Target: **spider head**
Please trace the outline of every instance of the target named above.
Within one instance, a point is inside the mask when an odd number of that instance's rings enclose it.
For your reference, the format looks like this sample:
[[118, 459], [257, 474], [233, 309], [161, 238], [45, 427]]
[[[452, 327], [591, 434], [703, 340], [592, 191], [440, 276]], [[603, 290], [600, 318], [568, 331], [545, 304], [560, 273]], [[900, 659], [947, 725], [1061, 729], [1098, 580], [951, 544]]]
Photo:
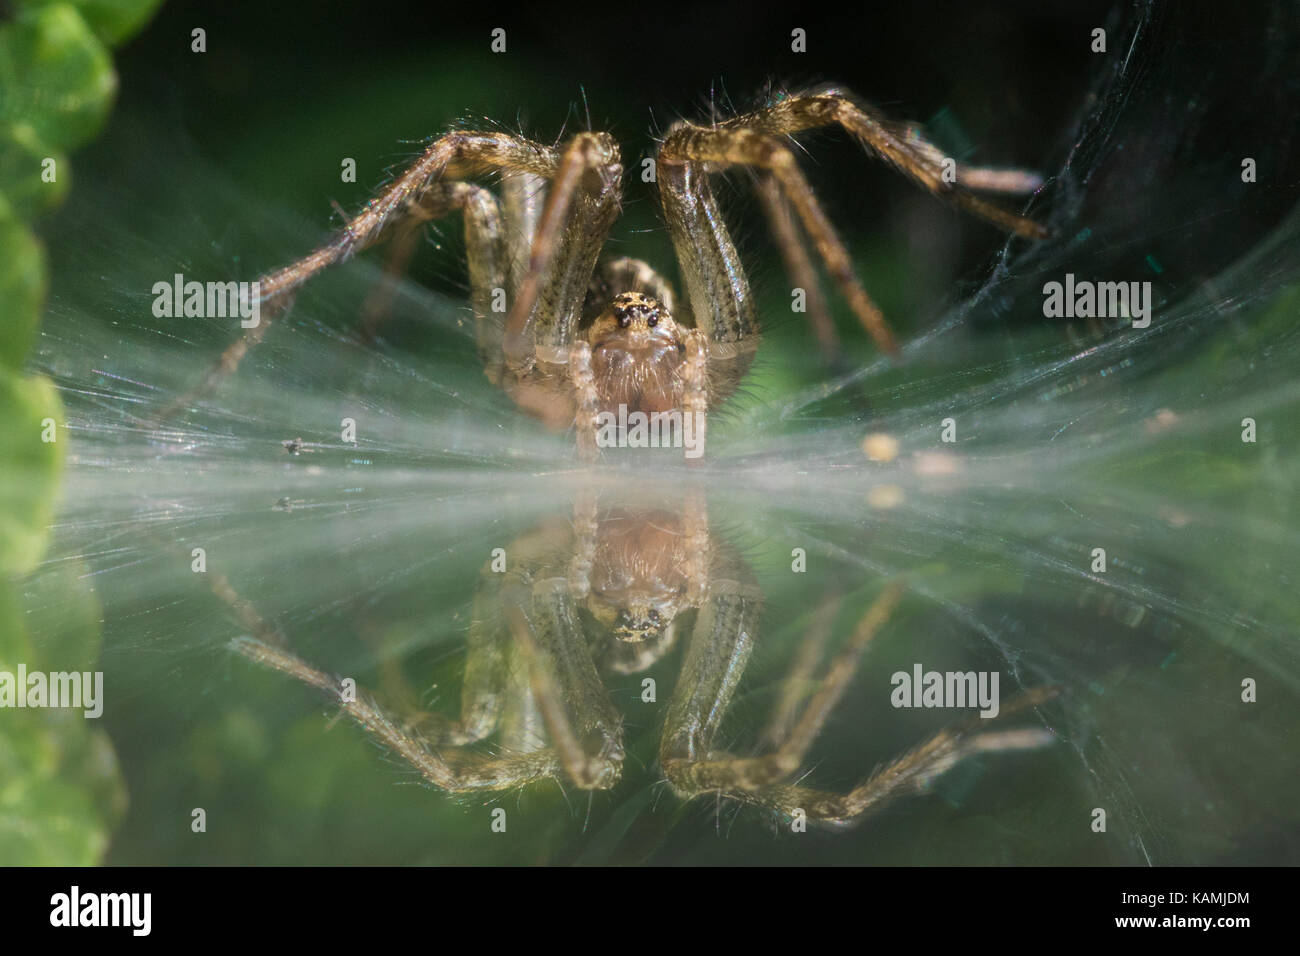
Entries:
[[677, 327], [666, 307], [652, 297], [639, 292], [625, 292], [616, 296], [594, 322], [588, 335], [588, 339], [594, 350], [620, 348], [626, 349], [651, 348], [677, 339]]
[[658, 608], [647, 603], [639, 603], [617, 610], [613, 631], [616, 637], [623, 642], [632, 643], [641, 643], [660, 634], [671, 620], [671, 612], [661, 613]]
[[611, 602], [606, 595], [593, 595], [594, 600], [589, 602], [589, 608], [596, 619], [602, 623], [619, 642], [629, 644], [653, 643], [668, 632], [679, 608], [676, 594], [664, 599], [648, 599], [642, 595], [630, 600]]
[[633, 334], [647, 334], [658, 326], [663, 317], [671, 318], [661, 304], [653, 298], [638, 292], [625, 292], [615, 297], [610, 306], [609, 312], [620, 329], [628, 330]]

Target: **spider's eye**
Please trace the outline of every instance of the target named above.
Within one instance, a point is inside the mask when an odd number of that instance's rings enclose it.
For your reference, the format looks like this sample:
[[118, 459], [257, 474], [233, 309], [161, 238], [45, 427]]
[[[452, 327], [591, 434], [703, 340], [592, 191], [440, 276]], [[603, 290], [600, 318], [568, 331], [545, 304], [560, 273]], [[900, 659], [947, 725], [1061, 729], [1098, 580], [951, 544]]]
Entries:
[[630, 325], [631, 319], [628, 309], [619, 308], [615, 310], [615, 315], [621, 328], [626, 328]]
[[652, 313], [647, 320], [647, 325], [652, 328], [657, 326], [659, 319], [658, 315], [656, 313]]

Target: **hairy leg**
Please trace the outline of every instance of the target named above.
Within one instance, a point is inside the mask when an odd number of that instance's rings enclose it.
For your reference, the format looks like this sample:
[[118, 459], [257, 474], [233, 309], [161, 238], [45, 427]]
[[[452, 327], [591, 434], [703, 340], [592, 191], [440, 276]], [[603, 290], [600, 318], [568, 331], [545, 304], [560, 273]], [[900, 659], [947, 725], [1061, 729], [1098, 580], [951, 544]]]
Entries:
[[695, 449], [687, 449], [696, 455], [687, 459], [688, 464], [703, 465], [707, 434], [707, 419], [710, 402], [710, 349], [707, 337], [697, 329], [687, 329], [684, 333], [686, 354], [679, 373], [682, 378], [682, 412], [684, 429], [688, 416], [691, 420], [695, 439]]
[[592, 353], [590, 345], [584, 340], [578, 340], [571, 346], [567, 368], [575, 400], [574, 423], [580, 460], [586, 463], [594, 463], [600, 457], [597, 442], [598, 431], [599, 397], [592, 366]]
[[573, 556], [570, 562], [569, 573], [570, 588], [576, 601], [585, 601], [591, 592], [591, 577], [594, 567], [599, 527], [598, 499], [595, 490], [583, 488], [575, 494], [572, 528]]
[[801, 717], [791, 725], [789, 732], [772, 752], [756, 757], [741, 757], [702, 750], [692, 757], [665, 763], [665, 774], [678, 792], [687, 795], [710, 791], [756, 790], [771, 785], [792, 775], [798, 770], [829, 716], [849, 685], [864, 650], [892, 614], [902, 593], [901, 584], [889, 585], [875, 601], [861, 620], [849, 640], [831, 664]]
[[711, 568], [708, 594], [699, 609], [673, 694], [666, 711], [659, 756], [666, 779], [673, 788], [687, 797], [699, 792], [690, 781], [689, 768], [696, 761], [708, 758], [722, 721], [729, 708], [752, 651], [762, 607], [762, 594], [744, 576], [742, 568], [724, 565]]
[[[917, 748], [906, 753], [875, 772], [864, 782], [846, 794], [837, 794], [794, 785], [779, 784], [755, 789], [732, 789], [726, 795], [790, 816], [797, 810], [803, 810], [809, 821], [834, 826], [850, 825], [899, 797], [922, 793], [933, 780], [966, 758], [982, 753], [997, 753], [1036, 749], [1051, 743], [1056, 738], [1050, 731], [1040, 727], [1011, 730], [978, 730], [988, 722], [977, 716], [962, 724], [942, 730]], [[1003, 706], [997, 719], [1042, 704], [1056, 696], [1058, 689], [1053, 686], [1028, 690]]]
[[[431, 784], [449, 792], [510, 789], [545, 778], [566, 776], [583, 789], [607, 788], [618, 780], [623, 756], [620, 721], [590, 659], [566, 580], [548, 577], [548, 559], [566, 536], [558, 525], [531, 533], [511, 543], [511, 569], [504, 577], [485, 569], [477, 589], [463, 684], [460, 720], [449, 720], [437, 714], [396, 719], [360, 690], [344, 696], [342, 682], [308, 664], [287, 648], [282, 637], [222, 577], [212, 588], [256, 637], [240, 637], [231, 642], [232, 650], [337, 698], [342, 710], [369, 735], [411, 765]], [[530, 709], [539, 711], [555, 746], [546, 747], [523, 725]], [[499, 729], [504, 751], [492, 756], [462, 746], [483, 740]], [[515, 674], [523, 674], [523, 687], [513, 686]]]
[[507, 282], [506, 229], [500, 204], [492, 193], [483, 187], [460, 181], [433, 183], [410, 199], [408, 213], [395, 228], [396, 236], [390, 243], [391, 254], [385, 266], [385, 275], [363, 309], [362, 341], [370, 341], [388, 305], [395, 282], [405, 270], [426, 224], [457, 212], [462, 213], [471, 308], [474, 313], [479, 352], [487, 376], [495, 385], [501, 381], [502, 314], [493, 311], [494, 290], [505, 287]]
[[826, 645], [829, 640], [836, 615], [843, 603], [839, 596], [823, 601], [815, 611], [808, 631], [797, 648], [794, 663], [782, 683], [780, 693], [766, 727], [760, 737], [760, 746], [775, 750], [791, 735], [802, 704], [809, 693], [809, 688], [816, 688], [815, 675]]
[[296, 290], [320, 271], [343, 261], [393, 234], [394, 228], [411, 216], [422, 217], [419, 195], [435, 180], [453, 181], [488, 172], [508, 170], [548, 177], [554, 174], [560, 159], [551, 148], [503, 133], [458, 131], [445, 135], [429, 146], [419, 159], [344, 226], [334, 238], [297, 262], [260, 278], [260, 323], [244, 331], [242, 337], [230, 345], [199, 384], [162, 409], [157, 419], [168, 418], [210, 392], [222, 379], [234, 372], [249, 350], [261, 341], [276, 316], [289, 305]]
[[956, 163], [952, 183], [944, 178], [946, 155], [927, 139], [920, 124], [896, 121], [841, 89], [826, 88], [786, 95], [772, 105], [718, 124], [717, 131], [722, 135], [713, 148], [726, 141], [726, 133], [744, 132], [781, 137], [820, 127], [838, 125], [856, 138], [869, 150], [929, 192], [990, 223], [1024, 238], [1045, 238], [1048, 233], [1045, 226], [972, 195], [972, 190], [1008, 194], [1026, 194], [1040, 187], [1043, 179], [1032, 171], [1014, 168], [971, 167]]
[[292, 653], [245, 636], [232, 642], [232, 648], [256, 663], [279, 671], [336, 699], [344, 712], [375, 740], [402, 758], [433, 786], [450, 793], [505, 790], [559, 775], [562, 767], [554, 751], [542, 750], [529, 753], [489, 756], [458, 748], [433, 749], [428, 741], [407, 731], [358, 689], [355, 700], [344, 694], [339, 681], [312, 667]]
[[[917, 126], [889, 121], [872, 108], [859, 104], [841, 91], [830, 89], [787, 96], [770, 106], [709, 127], [682, 124], [672, 129], [659, 149], [659, 170], [668, 172], [669, 187], [660, 194], [679, 197], [666, 205], [670, 220], [696, 221], [695, 232], [704, 229], [697, 221], [707, 212], [703, 185], [691, 185], [691, 180], [703, 180], [708, 172], [735, 165], [757, 168], [771, 175], [795, 211], [827, 269], [862, 324], [884, 352], [897, 353], [897, 347], [883, 315], [857, 279], [848, 251], [815, 197], [785, 139], [804, 130], [831, 125], [842, 126], [876, 154], [928, 190], [951, 201], [960, 208], [1027, 239], [1044, 237], [1047, 231], [1038, 224], [976, 197], [962, 183], [965, 174], [974, 188], [1019, 193], [1036, 187], [1039, 181], [1030, 173], [1018, 170], [955, 169], [956, 183], [945, 181], [943, 153], [923, 138]], [[725, 265], [712, 249], [708, 249], [714, 271]]]
[[507, 368], [518, 375], [526, 375], [539, 360], [560, 364], [568, 360], [568, 349], [576, 339], [583, 306], [596, 261], [621, 208], [621, 166], [617, 145], [607, 133], [580, 133], [571, 138], [561, 152], [550, 178], [550, 187], [529, 250], [528, 261], [505, 322], [504, 355]]
[[782, 194], [780, 185], [771, 175], [763, 175], [758, 179], [756, 190], [787, 272], [794, 286], [804, 290], [806, 315], [817, 340], [823, 361], [833, 365], [841, 356], [841, 346], [820, 281], [789, 203]]
[[524, 664], [536, 703], [554, 749], [569, 779], [580, 789], [610, 789], [620, 778], [624, 753], [621, 720], [596, 669], [580, 623], [569, 582], [562, 578], [537, 580], [528, 589], [503, 589], [503, 615]]

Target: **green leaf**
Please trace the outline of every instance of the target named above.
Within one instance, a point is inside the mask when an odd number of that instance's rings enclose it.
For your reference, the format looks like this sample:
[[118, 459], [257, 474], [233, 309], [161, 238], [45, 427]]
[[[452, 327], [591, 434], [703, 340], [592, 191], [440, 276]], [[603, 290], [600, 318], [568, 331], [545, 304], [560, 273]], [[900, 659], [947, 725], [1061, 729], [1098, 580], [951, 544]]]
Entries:
[[[6, 709], [0, 722], [0, 865], [92, 865], [100, 861], [108, 846], [109, 834], [126, 810], [126, 792], [108, 734], [79, 711], [47, 709]], [[38, 609], [27, 611], [43, 635], [54, 634], [56, 641], [35, 648], [23, 628], [23, 617], [12, 584], [0, 583], [0, 669], [13, 673], [20, 662], [30, 671], [90, 671], [99, 655], [98, 607], [79, 578], [86, 568], [79, 564], [40, 577], [26, 603]]]
[[[45, 252], [23, 221], [50, 211], [63, 201], [70, 181], [63, 152], [92, 138], [106, 119], [118, 83], [105, 44], [119, 44], [143, 25], [161, 0], [13, 0], [14, 18], [0, 26], [0, 422], [0, 643], [0, 671], [93, 671], [100, 654], [100, 608], [84, 581], [86, 570], [81, 562], [63, 562], [26, 582], [26, 594], [18, 595], [15, 579], [37, 566], [54, 515], [65, 442], [60, 401], [52, 382], [42, 377], [20, 374], [36, 333], [47, 287]], [[112, 832], [126, 812], [126, 791], [110, 738], [85, 712], [54, 709], [5, 709], [0, 720], [0, 865], [92, 865], [102, 861]], [[41, 635], [39, 647], [30, 641], [26, 627]]]
[[139, 31], [161, 4], [162, 0], [14, 0], [14, 7], [21, 12], [34, 11], [56, 6], [67, 6], [75, 8], [85, 20], [99, 40], [109, 46], [118, 46]]
[[72, 6], [60, 4], [20, 12], [16, 20], [0, 28], [0, 123], [13, 127], [30, 127], [31, 138], [52, 148], [70, 149], [85, 143], [98, 133], [111, 107], [117, 84], [110, 53], [102, 46], [88, 24]]
[[31, 124], [0, 124], [0, 200], [7, 199], [14, 216], [30, 219], [53, 211], [65, 198], [71, 181], [65, 156], [59, 151], [48, 149], [39, 142]]
[[[55, 388], [49, 380], [39, 376], [25, 377], [7, 370], [0, 370], [0, 421], [5, 422], [0, 434], [0, 459], [6, 464], [0, 472], [0, 574], [20, 574], [32, 569], [41, 558], [57, 495], [57, 478], [62, 461], [65, 436], [62, 423], [62, 407]], [[54, 437], [54, 441], [43, 441], [43, 432]]]
[[41, 246], [30, 232], [10, 211], [4, 197], [0, 195], [0, 367], [16, 371], [20, 369], [34, 338], [46, 289], [45, 257]]

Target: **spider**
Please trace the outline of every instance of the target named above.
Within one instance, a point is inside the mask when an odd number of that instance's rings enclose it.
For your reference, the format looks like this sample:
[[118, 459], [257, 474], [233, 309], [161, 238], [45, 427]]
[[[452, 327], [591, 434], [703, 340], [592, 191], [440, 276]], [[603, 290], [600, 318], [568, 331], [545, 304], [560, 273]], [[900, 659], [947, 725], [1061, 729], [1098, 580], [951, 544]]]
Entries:
[[[872, 153], [933, 193], [1017, 236], [1042, 239], [1046, 228], [976, 196], [974, 191], [1023, 195], [1038, 188], [1042, 178], [1026, 170], [961, 166], [948, 160], [915, 124], [893, 121], [841, 89], [830, 87], [773, 95], [764, 107], [709, 125], [676, 122], [658, 144], [655, 159], [657, 189], [686, 295], [680, 299], [664, 275], [642, 260], [600, 257], [621, 208], [623, 166], [615, 139], [605, 132], [579, 132], [556, 148], [501, 131], [454, 130], [439, 138], [323, 247], [260, 280], [262, 321], [227, 348], [200, 385], [167, 406], [160, 419], [183, 409], [231, 373], [305, 281], [384, 239], [395, 238], [390, 274], [400, 271], [421, 225], [458, 212], [463, 219], [471, 300], [484, 372], [524, 411], [556, 431], [574, 427], [583, 460], [598, 458], [599, 423], [622, 407], [646, 416], [692, 416], [702, 453], [708, 412], [733, 393], [752, 361], [761, 335], [749, 282], [712, 190], [709, 177], [732, 168], [751, 169], [787, 269], [811, 299], [808, 314], [825, 350], [834, 349], [833, 330], [805, 242], [805, 234], [857, 318], [883, 352], [898, 353], [889, 325], [854, 273], [851, 258], [795, 161], [790, 138], [806, 130], [839, 125]], [[499, 196], [470, 180], [497, 177]]]
[[[711, 533], [702, 494], [691, 492], [680, 507], [640, 503], [599, 508], [590, 493], [578, 497], [573, 520], [551, 519], [510, 543], [505, 573], [485, 565], [476, 591], [458, 720], [425, 711], [403, 720], [390, 715], [364, 693], [346, 693], [344, 684], [298, 657], [221, 578], [213, 586], [257, 637], [238, 637], [232, 646], [244, 655], [328, 694], [370, 736], [411, 765], [433, 787], [451, 794], [503, 792], [550, 779], [590, 791], [611, 789], [620, 779], [624, 757], [623, 718], [606, 688], [603, 675], [643, 673], [673, 648], [683, 616], [694, 611], [694, 622], [671, 699], [664, 710], [658, 757], [664, 780], [683, 800], [709, 793], [832, 827], [852, 824], [894, 798], [918, 791], [968, 755], [1039, 747], [1054, 738], [1044, 729], [988, 730], [979, 716], [945, 730], [883, 767], [845, 795], [792, 783], [832, 711], [851, 683], [860, 656], [890, 618], [904, 591], [897, 582], [886, 585], [818, 679], [815, 673], [839, 602], [826, 602], [800, 648], [755, 756], [741, 756], [718, 749], [716, 738], [756, 642], [763, 601], [752, 572], [728, 544]], [[1056, 694], [1052, 687], [1028, 690], [1001, 707], [1002, 716], [1038, 705]], [[409, 688], [398, 688], [391, 698], [414, 700]]]

